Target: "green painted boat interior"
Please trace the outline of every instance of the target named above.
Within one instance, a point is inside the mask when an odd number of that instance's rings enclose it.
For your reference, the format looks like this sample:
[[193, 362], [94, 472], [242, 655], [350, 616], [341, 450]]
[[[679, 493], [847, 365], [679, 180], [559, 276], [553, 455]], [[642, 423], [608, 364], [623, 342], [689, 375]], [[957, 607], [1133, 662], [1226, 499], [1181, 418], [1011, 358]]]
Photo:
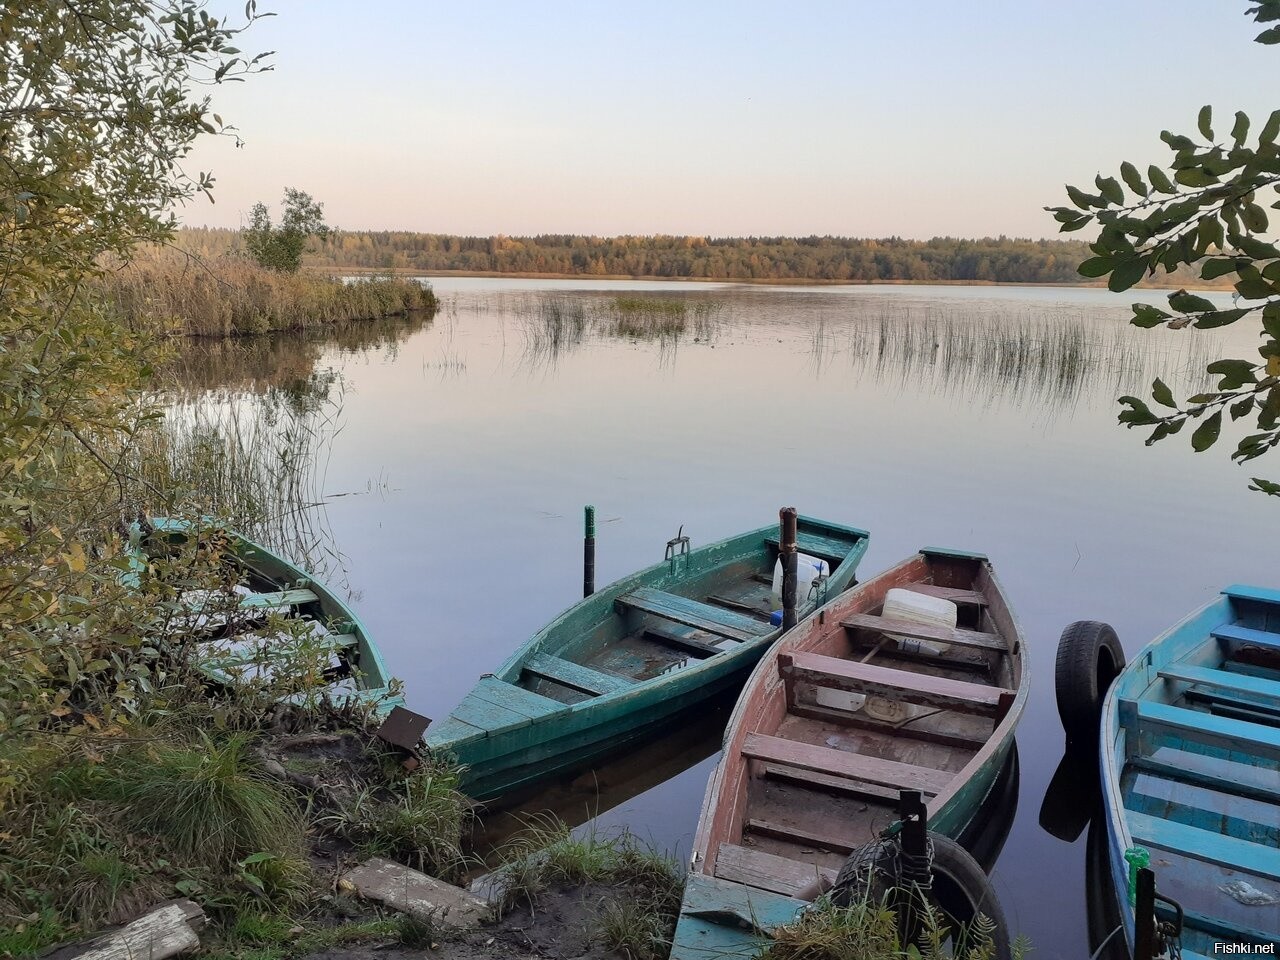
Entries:
[[[323, 692], [335, 703], [354, 699], [372, 704], [379, 714], [389, 713], [394, 706], [403, 704], [403, 697], [390, 692], [390, 678], [380, 653], [360, 620], [343, 600], [305, 571], [259, 544], [234, 531], [219, 529], [218, 534], [226, 538], [227, 550], [224, 562], [231, 573], [225, 591], [187, 591], [182, 597], [185, 613], [175, 618], [171, 633], [185, 635], [194, 640], [201, 668], [216, 682], [229, 683], [246, 679], [270, 679], [275, 671], [303, 657], [323, 665]], [[156, 517], [149, 549], [153, 554], [185, 541], [193, 528], [187, 521]], [[310, 692], [287, 694], [285, 701], [304, 702]], [[279, 630], [280, 618], [294, 622]]]
[[[482, 679], [445, 720], [433, 726], [427, 741], [435, 749], [452, 749], [465, 764], [473, 761], [463, 740], [487, 737], [492, 752], [500, 749], [494, 739], [505, 729], [574, 712], [575, 725], [626, 725], [623, 715], [643, 713], [653, 705], [645, 696], [663, 689], [686, 691], [702, 679], [720, 678], [737, 663], [744, 672], [781, 632], [770, 618], [780, 606], [771, 590], [779, 550], [777, 527], [766, 527], [675, 556], [601, 590], [567, 610], [518, 649], [498, 670]], [[798, 519], [798, 552], [827, 563], [830, 576], [812, 584], [808, 595], [797, 598], [800, 615], [851, 585], [868, 542], [867, 531], [802, 516]]]
[[1111, 755], [1111, 774], [1117, 777], [1122, 816], [1132, 843], [1149, 849], [1158, 893], [1180, 903], [1188, 919], [1182, 942], [1185, 955], [1213, 956], [1215, 942], [1280, 943], [1280, 593], [1256, 587], [1231, 587], [1221, 599], [1205, 607], [1141, 653], [1120, 678], [1113, 692], [1119, 750]]

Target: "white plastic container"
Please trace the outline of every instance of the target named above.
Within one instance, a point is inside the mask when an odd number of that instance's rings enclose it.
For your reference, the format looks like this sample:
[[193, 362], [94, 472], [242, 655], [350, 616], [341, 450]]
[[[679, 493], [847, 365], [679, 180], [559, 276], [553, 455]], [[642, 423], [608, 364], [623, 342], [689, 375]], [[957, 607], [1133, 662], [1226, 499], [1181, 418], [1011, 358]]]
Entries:
[[[830, 577], [830, 567], [826, 561], [801, 553], [797, 553], [797, 581], [796, 600], [798, 605], [804, 603], [811, 598], [812, 584], [818, 577]], [[772, 593], [776, 602], [781, 606], [782, 584], [783, 579], [781, 557], [775, 563], [772, 585]]]
[[[895, 588], [886, 592], [882, 613], [886, 619], [901, 620], [949, 629], [955, 629], [957, 622], [957, 605], [951, 601], [901, 588]], [[936, 655], [942, 653], [945, 648], [942, 644], [887, 633], [902, 647]]]

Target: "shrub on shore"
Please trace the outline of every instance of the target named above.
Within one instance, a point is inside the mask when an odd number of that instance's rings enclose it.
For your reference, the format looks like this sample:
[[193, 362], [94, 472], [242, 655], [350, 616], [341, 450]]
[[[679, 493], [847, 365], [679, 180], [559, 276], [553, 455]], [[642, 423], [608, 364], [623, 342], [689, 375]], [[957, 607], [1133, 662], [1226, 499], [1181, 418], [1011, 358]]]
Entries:
[[430, 287], [413, 280], [378, 277], [345, 281], [337, 277], [306, 273], [286, 273], [261, 267], [238, 255], [203, 261], [174, 251], [155, 249], [141, 253], [129, 263], [114, 264], [97, 282], [105, 299], [117, 309], [125, 323], [135, 330], [158, 330], [173, 335], [234, 336], [291, 330], [401, 315], [414, 311], [434, 312], [439, 304]]

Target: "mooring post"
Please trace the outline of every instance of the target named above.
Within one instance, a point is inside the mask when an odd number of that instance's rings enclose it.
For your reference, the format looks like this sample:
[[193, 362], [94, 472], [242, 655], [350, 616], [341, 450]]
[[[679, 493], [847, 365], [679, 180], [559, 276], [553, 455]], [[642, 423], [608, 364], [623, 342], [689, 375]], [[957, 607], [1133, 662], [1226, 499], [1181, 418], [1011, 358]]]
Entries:
[[1155, 910], [1155, 875], [1148, 867], [1137, 870], [1136, 879], [1136, 895], [1134, 909], [1134, 939], [1133, 960], [1156, 960], [1156, 939], [1157, 930]]
[[920, 932], [920, 915], [926, 891], [930, 890], [931, 882], [927, 835], [927, 810], [920, 791], [901, 790], [899, 794], [900, 849], [902, 854], [899, 882], [896, 891], [894, 904], [900, 943], [903, 947], [917, 943]]
[[783, 615], [782, 628], [787, 631], [797, 623], [796, 606], [797, 582], [797, 512], [795, 507], [785, 507], [780, 510], [779, 558], [782, 564], [782, 597]]
[[593, 595], [595, 588], [595, 508], [591, 504], [584, 507], [584, 543], [583, 566], [583, 598]]

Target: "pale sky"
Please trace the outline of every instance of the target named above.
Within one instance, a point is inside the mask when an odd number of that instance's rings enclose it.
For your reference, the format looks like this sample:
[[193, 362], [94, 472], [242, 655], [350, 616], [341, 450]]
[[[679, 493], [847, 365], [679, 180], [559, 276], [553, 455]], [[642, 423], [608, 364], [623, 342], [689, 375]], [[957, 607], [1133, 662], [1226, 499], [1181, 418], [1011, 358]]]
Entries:
[[1200, 105], [1213, 103], [1223, 137], [1237, 108], [1250, 112], [1257, 130], [1279, 102], [1280, 49], [1251, 42], [1258, 29], [1237, 0], [947, 0], [754, 3], [650, 0], [645, 3], [259, 0], [279, 16], [260, 22], [238, 45], [250, 53], [274, 48], [275, 72], [216, 89], [215, 108], [246, 140], [243, 149], [210, 138], [197, 147], [187, 168], [214, 171], [216, 205], [197, 199], [182, 215], [186, 223], [238, 227], [256, 199], [276, 203], [287, 185], [306, 190], [322, 201], [329, 223], [347, 229], [397, 229], [475, 235], [534, 233], [745, 235], [1054, 236], [1057, 228], [1042, 206], [1066, 202], [1062, 183], [1087, 184], [1100, 169], [1114, 176], [1122, 159], [1144, 165], [1170, 156], [1158, 137], [1164, 127], [1192, 134]]

